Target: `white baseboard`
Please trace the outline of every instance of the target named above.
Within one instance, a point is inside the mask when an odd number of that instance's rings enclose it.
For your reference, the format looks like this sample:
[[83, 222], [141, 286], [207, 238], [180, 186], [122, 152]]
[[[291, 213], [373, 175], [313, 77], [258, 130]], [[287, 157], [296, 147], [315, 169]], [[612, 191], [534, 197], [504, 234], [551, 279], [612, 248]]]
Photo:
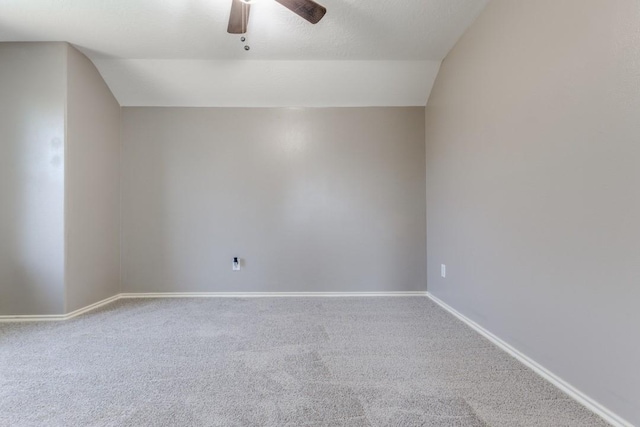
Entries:
[[0, 316], [0, 322], [29, 322], [56, 321], [67, 320], [88, 312], [115, 301], [120, 298], [120, 294], [118, 294], [113, 296], [66, 314], [54, 315], [6, 315]]
[[232, 298], [279, 297], [381, 297], [379, 296], [394, 297], [426, 296], [426, 292], [422, 291], [409, 291], [407, 292], [187, 292], [183, 293], [173, 292], [149, 293], [121, 293], [106, 299], [66, 314], [54, 315], [8, 315], [0, 316], [0, 323], [5, 322], [29, 322], [58, 321], [67, 320], [95, 309], [120, 299], [143, 298], [219, 298], [223, 297]]
[[67, 320], [88, 312], [120, 299], [147, 298], [210, 298], [214, 297], [241, 298], [270, 297], [405, 297], [426, 296], [489, 340], [587, 408], [614, 426], [625, 427], [633, 427], [633, 425], [622, 418], [565, 381], [478, 324], [428, 292], [420, 291], [411, 291], [409, 292], [196, 292], [178, 293], [172, 292], [150, 293], [121, 293], [64, 315], [10, 315], [0, 316], [0, 322], [12, 322], [55, 321]]
[[554, 385], [566, 394], [593, 412], [612, 425], [618, 427], [633, 427], [633, 425], [582, 392], [564, 380], [495, 335], [433, 295], [427, 291], [427, 297], [482, 335], [503, 350], [531, 369], [539, 375]]
[[172, 292], [148, 293], [121, 293], [119, 298], [191, 298], [195, 297], [202, 298], [245, 298], [268, 297], [381, 297], [389, 297], [426, 296], [426, 292], [422, 291], [414, 291], [412, 292], [188, 292], [184, 293]]

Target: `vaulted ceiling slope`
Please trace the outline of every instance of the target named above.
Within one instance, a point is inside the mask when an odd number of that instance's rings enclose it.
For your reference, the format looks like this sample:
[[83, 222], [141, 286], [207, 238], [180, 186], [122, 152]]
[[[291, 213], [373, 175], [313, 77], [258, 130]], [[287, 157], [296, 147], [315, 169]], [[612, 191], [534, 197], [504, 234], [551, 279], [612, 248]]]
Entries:
[[313, 26], [272, 0], [253, 0], [246, 43], [226, 32], [231, 0], [1, 0], [0, 5], [0, 41], [68, 41], [86, 54], [96, 65], [122, 106], [350, 106], [425, 105], [441, 61], [489, 0], [318, 0], [329, 10], [321, 22]]

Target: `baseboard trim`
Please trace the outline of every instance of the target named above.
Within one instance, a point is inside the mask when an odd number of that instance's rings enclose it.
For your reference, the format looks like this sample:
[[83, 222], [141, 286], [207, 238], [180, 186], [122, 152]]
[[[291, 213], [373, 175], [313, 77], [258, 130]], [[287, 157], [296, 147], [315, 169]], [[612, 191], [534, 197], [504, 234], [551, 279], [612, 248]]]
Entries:
[[412, 291], [410, 292], [189, 292], [183, 293], [171, 292], [149, 293], [121, 293], [120, 298], [233, 298], [286, 297], [395, 297], [426, 296], [427, 293], [423, 291]]
[[427, 291], [426, 296], [490, 341], [528, 367], [572, 398], [603, 419], [607, 422], [616, 427], [633, 427], [633, 425], [582, 392], [561, 378], [492, 333], [433, 295]]
[[68, 320], [88, 312], [115, 301], [120, 298], [120, 294], [118, 294], [113, 296], [89, 305], [66, 314], [54, 315], [6, 315], [0, 316], [0, 323], [5, 322], [32, 322], [55, 321], [59, 321]]
[[633, 425], [582, 392], [509, 344], [430, 293], [422, 291], [410, 291], [408, 292], [196, 292], [178, 293], [172, 292], [150, 293], [121, 293], [63, 315], [6, 315], [0, 316], [0, 322], [39, 322], [68, 320], [91, 311], [120, 299], [151, 298], [242, 298], [271, 297], [417, 297], [427, 297], [493, 343], [528, 367], [561, 390], [566, 394], [614, 426], [619, 427], [633, 427]]
[[121, 293], [66, 314], [56, 315], [6, 315], [0, 316], [0, 323], [7, 322], [32, 322], [61, 321], [70, 319], [93, 310], [120, 299], [149, 298], [245, 298], [268, 297], [413, 297], [418, 296], [423, 297], [428, 294], [423, 291], [408, 291], [406, 292], [188, 292], [182, 293], [172, 292], [150, 293]]

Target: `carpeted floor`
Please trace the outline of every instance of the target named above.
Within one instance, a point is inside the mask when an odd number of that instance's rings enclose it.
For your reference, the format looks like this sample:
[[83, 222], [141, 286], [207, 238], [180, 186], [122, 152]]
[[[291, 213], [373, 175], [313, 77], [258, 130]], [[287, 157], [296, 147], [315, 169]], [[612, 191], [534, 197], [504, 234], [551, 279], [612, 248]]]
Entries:
[[12, 426], [416, 426], [604, 426], [604, 422], [426, 298], [422, 297], [293, 298], [196, 298], [122, 300], [69, 321], [45, 323], [0, 323], [0, 426]]

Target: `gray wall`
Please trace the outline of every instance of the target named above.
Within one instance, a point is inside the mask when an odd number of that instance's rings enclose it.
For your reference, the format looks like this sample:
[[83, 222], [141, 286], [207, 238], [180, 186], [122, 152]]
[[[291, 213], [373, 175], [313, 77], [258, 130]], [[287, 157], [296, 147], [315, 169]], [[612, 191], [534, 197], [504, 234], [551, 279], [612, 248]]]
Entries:
[[[428, 290], [605, 406], [640, 426], [640, 338], [640, 285], [640, 77], [640, 9], [636, 0], [493, 0], [444, 61], [427, 108]], [[441, 263], [447, 264], [447, 279], [440, 278]]]
[[73, 47], [68, 46], [67, 138], [66, 185], [66, 265], [67, 311], [72, 311], [117, 294], [120, 286], [120, 208], [119, 197], [120, 115], [120, 107], [91, 61]]
[[[193, 291], [424, 291], [426, 284], [425, 247], [424, 108], [231, 109], [197, 108], [123, 108], [122, 243], [122, 276], [124, 292]], [[240, 272], [231, 272], [231, 257], [240, 256], [245, 262]]]
[[120, 282], [119, 251], [120, 218], [119, 193], [120, 107], [92, 63], [77, 50], [65, 43], [0, 43], [0, 198], [0, 315], [34, 315], [63, 314], [117, 294]]
[[0, 315], [27, 314], [55, 314], [64, 311], [64, 232], [63, 228], [65, 133], [65, 100], [66, 82], [65, 43], [0, 43], [0, 311]]

